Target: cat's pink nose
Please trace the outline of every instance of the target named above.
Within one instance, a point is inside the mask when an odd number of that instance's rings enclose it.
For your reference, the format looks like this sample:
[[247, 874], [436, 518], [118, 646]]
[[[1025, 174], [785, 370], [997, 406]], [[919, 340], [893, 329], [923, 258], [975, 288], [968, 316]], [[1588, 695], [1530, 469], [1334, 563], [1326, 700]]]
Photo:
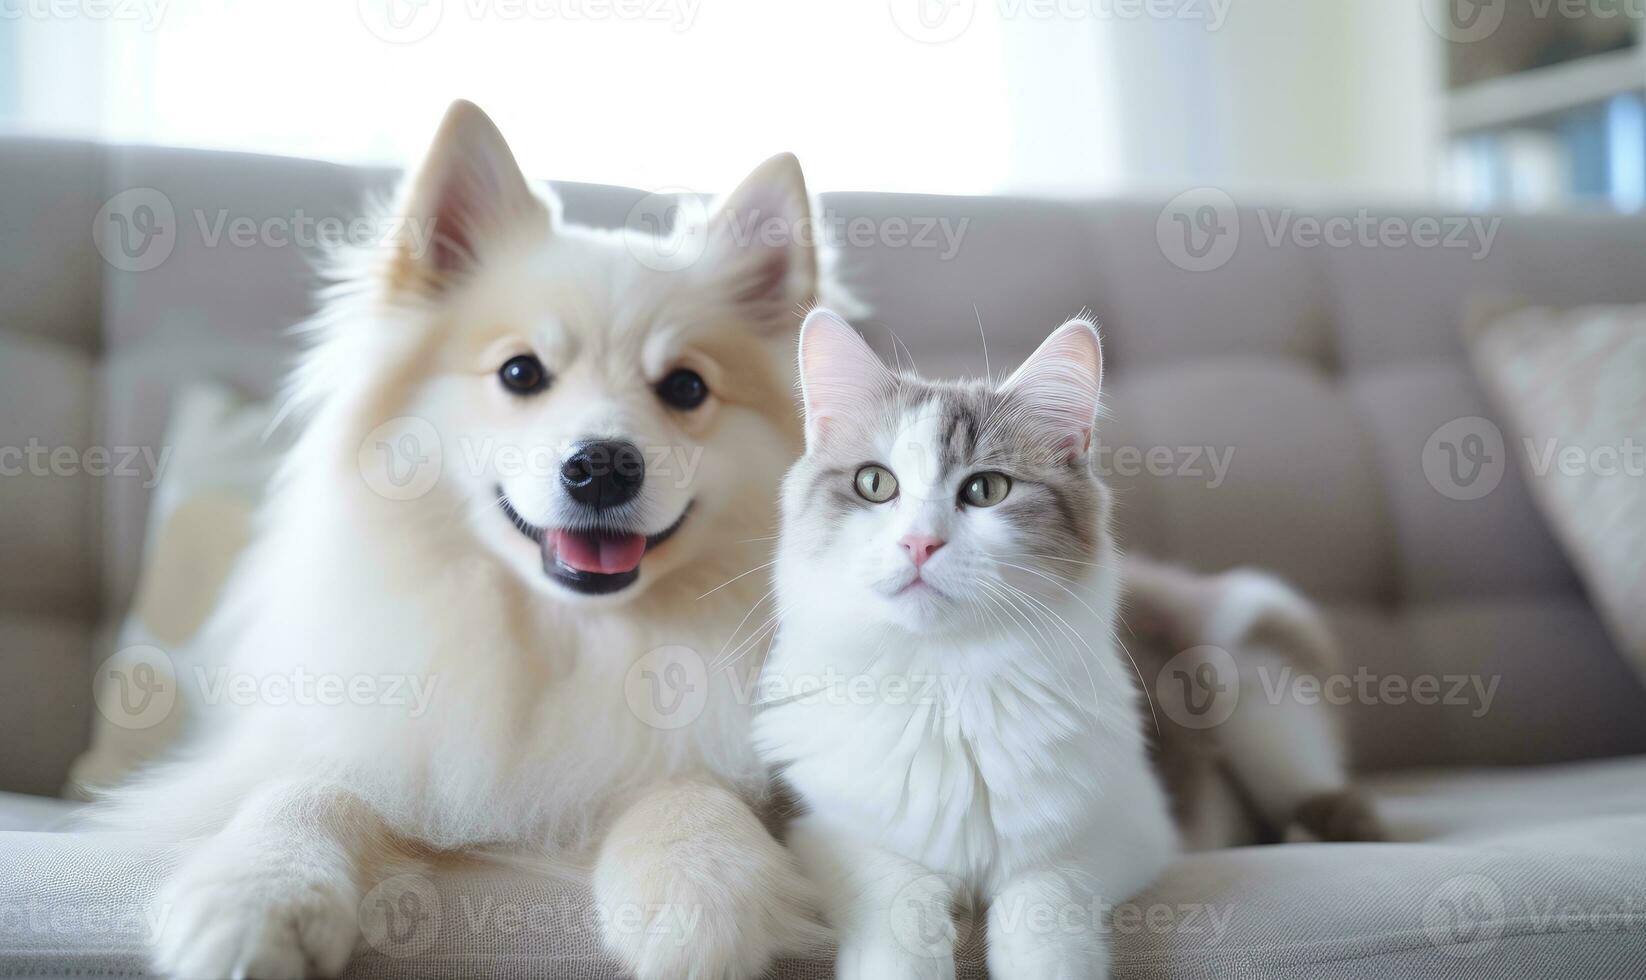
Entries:
[[909, 534], [900, 539], [899, 544], [908, 554], [915, 567], [919, 569], [930, 559], [933, 554], [945, 544], [944, 540], [931, 535]]

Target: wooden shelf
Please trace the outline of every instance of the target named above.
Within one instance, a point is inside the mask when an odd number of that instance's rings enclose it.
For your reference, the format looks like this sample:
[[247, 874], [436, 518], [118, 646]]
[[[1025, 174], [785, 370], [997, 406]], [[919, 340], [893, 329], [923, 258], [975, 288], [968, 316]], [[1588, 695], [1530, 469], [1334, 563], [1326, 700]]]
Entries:
[[1453, 90], [1446, 99], [1448, 129], [1455, 133], [1528, 123], [1557, 112], [1600, 101], [1616, 95], [1646, 90], [1646, 50], [1640, 47], [1593, 56], [1562, 64], [1521, 72]]

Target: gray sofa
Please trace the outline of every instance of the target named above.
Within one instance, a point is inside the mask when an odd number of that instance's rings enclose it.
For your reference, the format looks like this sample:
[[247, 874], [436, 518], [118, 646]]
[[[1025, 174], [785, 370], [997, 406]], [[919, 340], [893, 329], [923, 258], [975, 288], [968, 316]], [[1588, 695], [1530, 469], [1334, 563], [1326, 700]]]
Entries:
[[[1465, 501], [1424, 475], [1425, 444], [1450, 419], [1493, 415], [1469, 373], [1458, 327], [1471, 297], [1497, 292], [1555, 304], [1646, 301], [1646, 221], [1599, 217], [1506, 217], [1489, 250], [1274, 242], [1266, 232], [1282, 211], [1239, 210], [1240, 247], [1207, 272], [1171, 245], [1160, 202], [1077, 202], [847, 193], [823, 197], [831, 216], [942, 221], [959, 236], [954, 252], [891, 238], [843, 249], [842, 274], [875, 311], [860, 323], [871, 336], [890, 326], [928, 374], [981, 371], [980, 319], [996, 366], [1024, 357], [1046, 330], [1085, 305], [1097, 312], [1107, 339], [1110, 419], [1102, 434], [1126, 543], [1206, 569], [1255, 564], [1291, 577], [1327, 606], [1371, 692], [1346, 705], [1354, 751], [1398, 844], [1252, 847], [1186, 857], [1113, 921], [1119, 977], [1646, 977], [1646, 692], [1614, 648], [1512, 466], [1492, 493]], [[200, 221], [350, 215], [391, 173], [245, 155], [9, 139], [1, 142], [0, 447], [159, 447], [172, 395], [185, 380], [208, 377], [269, 396], [291, 358], [287, 327], [309, 310], [313, 252], [292, 245], [207, 243]], [[92, 668], [133, 594], [150, 491], [143, 477], [24, 472], [0, 476], [0, 977], [121, 974], [141, 970], [149, 896], [170, 857], [162, 850], [59, 828], [74, 804], [52, 801], [90, 729]], [[435, 877], [437, 915], [416, 948], [363, 947], [350, 976], [613, 976], [590, 931], [581, 881], [457, 864]], [[105, 200], [130, 188], [155, 188], [176, 209], [175, 243], [159, 267], [133, 272], [101, 259], [91, 229]], [[574, 221], [620, 224], [642, 192], [576, 184], [560, 188]], [[827, 963], [790, 963], [783, 976], [828, 976]], [[1414, 679], [1437, 678], [1434, 698], [1415, 697]], [[1209, 469], [1207, 448], [1229, 461], [1220, 481]]]

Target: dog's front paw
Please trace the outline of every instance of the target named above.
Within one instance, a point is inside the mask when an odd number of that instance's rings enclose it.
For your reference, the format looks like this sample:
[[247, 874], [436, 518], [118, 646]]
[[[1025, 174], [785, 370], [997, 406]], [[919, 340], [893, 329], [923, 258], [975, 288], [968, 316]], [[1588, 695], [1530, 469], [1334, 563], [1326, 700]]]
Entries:
[[223, 846], [213, 846], [189, 859], [168, 882], [157, 899], [164, 924], [154, 955], [154, 965], [162, 975], [180, 978], [246, 978], [250, 980], [299, 980], [307, 976], [339, 976], [354, 949], [358, 933], [358, 895], [352, 882], [296, 866], [280, 867], [273, 855], [235, 854]]
[[608, 876], [600, 889], [602, 932], [607, 947], [640, 980], [759, 978], [776, 957], [796, 946], [791, 940], [795, 923], [817, 921], [801, 887], [785, 887], [782, 880], [791, 873], [779, 863], [772, 864], [777, 873], [766, 879], [715, 865], [704, 856], [678, 853], [617, 884]]
[[605, 945], [639, 980], [716, 980], [760, 977], [779, 954], [804, 951], [821, 944], [828, 934], [819, 921], [810, 887], [787, 854], [736, 796], [714, 787], [688, 785], [662, 789], [636, 806], [616, 823], [597, 861], [594, 883]]

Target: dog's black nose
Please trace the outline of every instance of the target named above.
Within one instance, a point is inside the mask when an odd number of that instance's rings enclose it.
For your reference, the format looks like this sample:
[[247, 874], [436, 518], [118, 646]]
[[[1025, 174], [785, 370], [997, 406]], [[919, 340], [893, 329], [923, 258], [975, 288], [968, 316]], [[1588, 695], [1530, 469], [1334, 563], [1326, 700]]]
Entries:
[[561, 481], [568, 495], [580, 504], [596, 509], [606, 509], [620, 505], [632, 499], [639, 491], [644, 481], [645, 471], [644, 457], [636, 446], [626, 441], [598, 441], [577, 446], [561, 467]]

